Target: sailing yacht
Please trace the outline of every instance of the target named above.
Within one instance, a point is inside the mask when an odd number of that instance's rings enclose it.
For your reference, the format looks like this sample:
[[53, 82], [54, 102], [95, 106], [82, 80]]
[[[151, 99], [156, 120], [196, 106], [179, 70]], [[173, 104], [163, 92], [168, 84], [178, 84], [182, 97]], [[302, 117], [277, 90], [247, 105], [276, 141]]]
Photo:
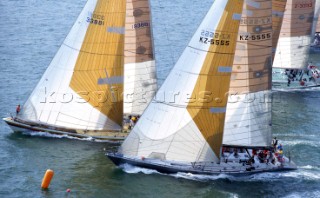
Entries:
[[[274, 18], [282, 18], [280, 33], [274, 32], [274, 39], [278, 39], [278, 41], [274, 42], [275, 50], [274, 48], [275, 54], [273, 64], [273, 88], [277, 89], [290, 88], [304, 88], [320, 86], [320, 71], [316, 66], [311, 63], [308, 63], [310, 48], [313, 36], [312, 29], [316, 4], [315, 0], [304, 1], [296, 0], [286, 0], [281, 3], [287, 2], [285, 6], [277, 6], [278, 9], [274, 11]], [[280, 27], [280, 22], [275, 25]], [[277, 31], [276, 27], [274, 31]]]
[[153, 55], [153, 46], [151, 32], [150, 10], [148, 0], [88, 0], [84, 8], [57, 53], [28, 99], [17, 114], [3, 119], [14, 131], [19, 132], [23, 131], [46, 132], [55, 134], [111, 141], [123, 140], [129, 132], [123, 130], [128, 116], [140, 116], [154, 95], [157, 88], [155, 72], [155, 61]]
[[[139, 121], [117, 151], [105, 154], [117, 165], [128, 164], [140, 167], [154, 169], [160, 172], [169, 173], [185, 172], [195, 174], [248, 174], [271, 171], [295, 170], [297, 165], [281, 153], [277, 153], [271, 144], [272, 135], [271, 128], [271, 103], [269, 99], [271, 90], [272, 46], [272, 0], [215, 0], [207, 14], [176, 64], [150, 104], [146, 109]], [[168, 93], [165, 98], [163, 93]]]

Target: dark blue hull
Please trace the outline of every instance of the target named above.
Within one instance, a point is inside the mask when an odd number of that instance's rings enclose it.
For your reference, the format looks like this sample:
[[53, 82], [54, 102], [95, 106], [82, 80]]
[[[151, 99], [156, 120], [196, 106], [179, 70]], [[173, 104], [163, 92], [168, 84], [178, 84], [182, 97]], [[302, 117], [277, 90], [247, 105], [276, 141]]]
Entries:
[[253, 170], [241, 171], [241, 172], [236, 170], [234, 171], [220, 171], [214, 172], [206, 171], [199, 169], [191, 168], [191, 166], [179, 166], [160, 164], [155, 163], [147, 162], [144, 160], [135, 159], [129, 158], [119, 154], [111, 153], [107, 153], [106, 155], [115, 165], [119, 166], [125, 164], [129, 164], [138, 167], [150, 169], [155, 170], [161, 173], [169, 174], [182, 173], [187, 173], [205, 175], [214, 175], [225, 174], [237, 176], [242, 176], [249, 175], [257, 173], [268, 172], [290, 171], [298, 169], [295, 167], [297, 166], [287, 167], [280, 167], [275, 169], [263, 170]]

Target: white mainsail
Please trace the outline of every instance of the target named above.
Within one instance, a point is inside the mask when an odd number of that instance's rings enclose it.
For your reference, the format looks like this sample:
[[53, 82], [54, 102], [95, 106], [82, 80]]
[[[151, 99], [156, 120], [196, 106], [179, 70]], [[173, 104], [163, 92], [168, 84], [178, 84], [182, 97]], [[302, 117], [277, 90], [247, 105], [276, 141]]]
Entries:
[[287, 0], [287, 2], [278, 43], [273, 64], [273, 68], [292, 69], [302, 69], [306, 68], [309, 55], [309, 49], [311, 42], [311, 32], [314, 15], [315, 0], [302, 1], [300, 0]]
[[[137, 109], [132, 108], [125, 112], [131, 114], [139, 114], [143, 111], [156, 89], [155, 67], [151, 42], [150, 11], [148, 0], [89, 0], [86, 4], [65, 40], [37, 85], [17, 116], [15, 120], [30, 123], [34, 126], [40, 125], [56, 130], [78, 133], [90, 136], [108, 136], [107, 132], [118, 132], [122, 130], [124, 97], [123, 90], [125, 89], [135, 92], [147, 93], [144, 104]], [[125, 39], [125, 31], [129, 32]], [[136, 23], [142, 24], [137, 28]], [[137, 106], [134, 99], [133, 104]], [[144, 26], [147, 22], [149, 26]]]
[[[272, 52], [272, 6], [271, 1], [246, 1], [243, 10], [240, 27], [239, 28], [239, 33], [232, 70], [228, 104], [227, 105], [226, 117], [223, 140], [223, 144], [229, 146], [250, 148], [259, 147], [270, 147], [270, 143], [272, 139], [271, 124], [271, 104], [269, 99], [271, 86]], [[248, 23], [248, 21], [254, 21], [254, 23]]]
[[225, 95], [229, 88], [231, 70], [234, 54], [243, 4], [242, 0], [237, 1], [231, 0], [216, 0], [188, 45], [180, 58], [157, 93], [155, 98], [147, 108], [137, 124], [131, 132], [119, 150], [123, 154], [127, 156], [143, 156], [153, 158], [159, 158], [168, 160], [192, 162], [193, 161], [218, 161], [221, 146], [224, 121], [227, 99]]

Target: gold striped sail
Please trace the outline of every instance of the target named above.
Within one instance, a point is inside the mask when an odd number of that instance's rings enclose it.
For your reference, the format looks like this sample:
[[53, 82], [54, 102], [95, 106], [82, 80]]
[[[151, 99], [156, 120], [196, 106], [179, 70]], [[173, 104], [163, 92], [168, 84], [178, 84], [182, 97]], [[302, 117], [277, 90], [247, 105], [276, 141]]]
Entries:
[[[80, 134], [84, 136], [90, 136], [117, 139], [123, 139], [128, 133], [121, 133], [123, 123], [124, 113], [137, 115], [142, 113], [153, 96], [156, 89], [155, 68], [152, 47], [150, 9], [148, 1], [144, 0], [88, 0], [86, 4], [60, 48], [30, 96], [15, 119], [9, 119], [10, 123], [15, 126], [14, 130], [25, 128], [36, 130], [47, 131], [62, 134]], [[145, 97], [145, 103], [140, 105], [138, 110], [124, 106], [125, 98], [124, 89], [137, 93], [147, 93]], [[136, 104], [137, 97], [131, 103]]]

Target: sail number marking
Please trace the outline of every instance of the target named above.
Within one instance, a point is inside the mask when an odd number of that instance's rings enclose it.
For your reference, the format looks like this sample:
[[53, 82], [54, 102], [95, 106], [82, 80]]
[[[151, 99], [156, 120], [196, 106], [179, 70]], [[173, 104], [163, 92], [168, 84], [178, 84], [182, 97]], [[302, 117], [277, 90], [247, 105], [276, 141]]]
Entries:
[[104, 25], [104, 17], [105, 16], [96, 14], [90, 13], [89, 13], [86, 21], [89, 23], [96, 25]]
[[241, 18], [240, 24], [243, 25], [265, 25], [270, 24], [272, 23], [272, 19], [271, 17], [267, 17], [265, 18]]
[[137, 22], [139, 23], [135, 23], [132, 27], [133, 29], [137, 29], [146, 27], [150, 27], [150, 23], [148, 22]]
[[258, 34], [244, 35], [240, 35], [239, 41], [240, 39], [240, 41], [245, 40], [243, 41], [247, 40], [245, 41], [252, 40], [266, 40], [271, 38], [271, 33], [265, 33], [263, 34]]
[[309, 8], [313, 7], [313, 3], [311, 2], [309, 3], [299, 3], [295, 4], [294, 8]]
[[230, 45], [230, 41], [229, 41], [231, 36], [230, 34], [222, 33], [218, 33], [206, 30], [202, 30], [201, 33], [201, 35], [199, 41], [201, 43], [215, 45], [228, 46]]

